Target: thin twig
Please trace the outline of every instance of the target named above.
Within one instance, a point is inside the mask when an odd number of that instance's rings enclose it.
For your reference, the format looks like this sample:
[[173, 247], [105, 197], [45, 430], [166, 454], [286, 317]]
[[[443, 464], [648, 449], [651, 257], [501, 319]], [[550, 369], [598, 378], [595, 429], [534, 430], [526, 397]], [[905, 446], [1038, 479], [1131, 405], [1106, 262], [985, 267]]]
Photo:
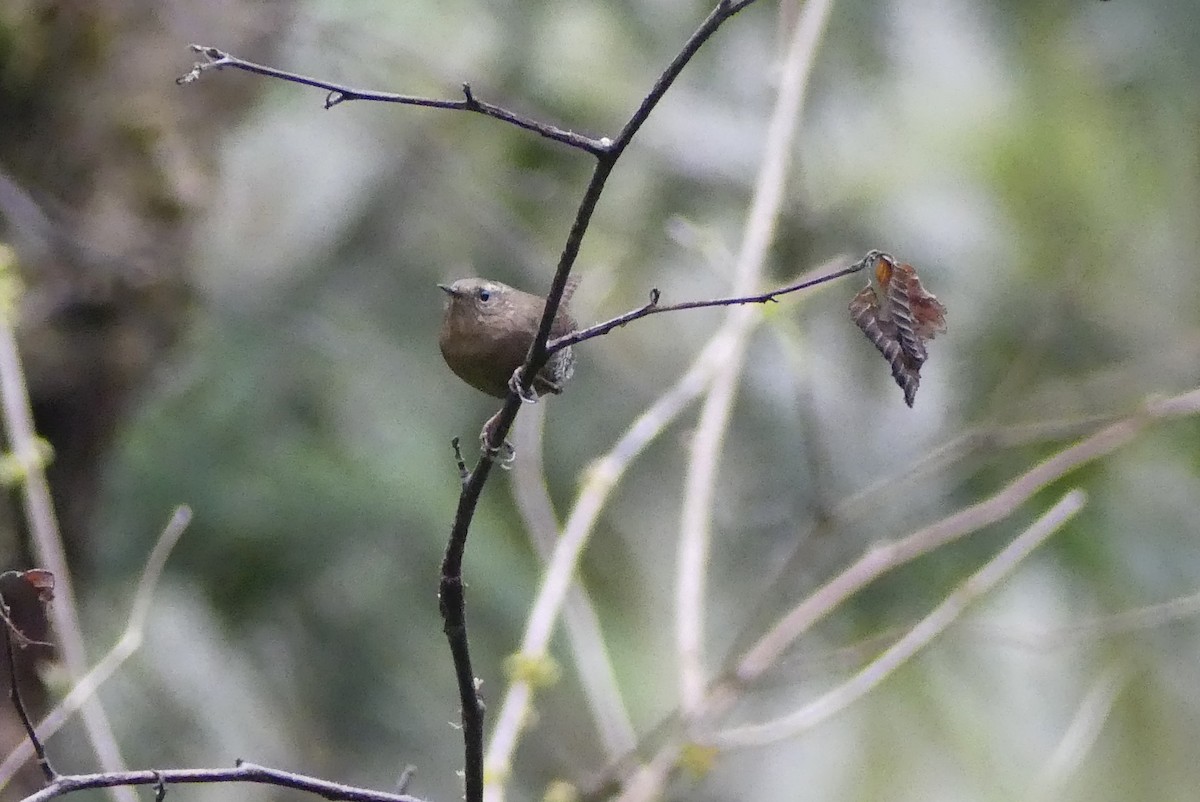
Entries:
[[10, 673], [10, 698], [26, 733], [27, 739], [36, 755], [38, 764], [44, 776], [48, 782], [53, 781], [58, 775], [51, 765], [45, 751], [43, 743], [38, 737], [24, 704], [20, 692], [16, 657], [12, 636], [16, 629], [8, 625], [0, 627], [3, 631], [5, 651]]
[[766, 745], [794, 737], [827, 720], [864, 696], [931, 642], [961, 616], [970, 603], [992, 589], [1023, 560], [1081, 510], [1086, 500], [1086, 493], [1076, 489], [1069, 492], [1036, 521], [950, 594], [933, 610], [902, 637], [849, 680], [801, 708], [771, 721], [729, 729], [717, 735], [715, 742], [720, 748], [727, 749]]
[[[0, 400], [2, 404], [4, 425], [11, 452], [24, 468], [21, 486], [24, 511], [37, 561], [54, 575], [56, 584], [56, 601], [50, 607], [50, 615], [60, 642], [63, 660], [72, 681], [78, 682], [86, 672], [88, 660], [79, 617], [78, 606], [43, 464], [44, 460], [34, 425], [30, 402], [17, 345], [11, 309], [0, 308]], [[85, 731], [103, 769], [110, 772], [124, 770], [125, 764], [107, 715], [98, 699], [93, 698], [81, 709]], [[112, 795], [119, 802], [136, 802], [136, 797], [127, 789], [121, 789]]]
[[[191, 509], [180, 505], [160, 534], [145, 564], [131, 603], [130, 613], [124, 630], [112, 648], [74, 686], [36, 727], [36, 733], [43, 739], [51, 737], [90, 699], [94, 697], [97, 691], [141, 646], [152, 599], [169, 555], [185, 530], [191, 519]], [[24, 740], [8, 754], [0, 765], [0, 790], [4, 787], [35, 750], [36, 746]]]
[[[737, 338], [710, 387], [692, 441], [684, 482], [676, 576], [676, 643], [678, 652], [681, 708], [687, 718], [701, 707], [708, 678], [703, 662], [706, 653], [704, 634], [707, 605], [707, 575], [717, 471], [755, 310], [740, 304], [729, 311], [730, 321], [736, 321]], [[753, 197], [734, 271], [734, 293], [744, 297], [758, 287], [782, 203], [789, 159], [815, 55], [833, 0], [810, 0], [803, 8], [792, 35], [781, 72], [777, 100], [764, 139], [764, 155], [755, 184]]]
[[24, 798], [23, 802], [44, 802], [85, 789], [180, 784], [254, 783], [285, 787], [314, 794], [329, 800], [346, 800], [350, 802], [423, 802], [418, 798], [406, 795], [355, 787], [246, 762], [239, 762], [237, 766], [230, 768], [129, 771], [124, 772], [82, 775], [61, 775], [40, 791]]
[[1125, 610], [1064, 626], [1031, 632], [1014, 632], [1011, 627], [984, 623], [974, 628], [993, 645], [999, 640], [1007, 641], [1034, 651], [1041, 652], [1091, 643], [1101, 639], [1143, 630], [1159, 628], [1179, 620], [1197, 617], [1200, 613], [1200, 591], [1166, 601]]
[[553, 340], [547, 346], [547, 353], [552, 354], [562, 349], [605, 334], [630, 322], [659, 313], [714, 307], [764, 304], [777, 301], [782, 296], [819, 285], [841, 277], [861, 271], [865, 265], [866, 261], [859, 261], [849, 267], [827, 274], [803, 280], [762, 294], [660, 305], [660, 292], [652, 288], [649, 303], [608, 320]]
[[191, 44], [191, 49], [208, 60], [194, 64], [192, 70], [176, 79], [177, 84], [188, 84], [196, 81], [207, 71], [230, 68], [328, 91], [324, 106], [327, 110], [341, 103], [356, 100], [390, 103], [448, 110], [474, 112], [506, 122], [544, 137], [595, 155], [603, 153], [607, 147], [607, 142], [568, 131], [524, 116], [476, 98], [469, 84], [462, 84], [463, 99], [457, 100], [433, 99], [380, 91], [359, 89], [251, 62], [210, 46]]

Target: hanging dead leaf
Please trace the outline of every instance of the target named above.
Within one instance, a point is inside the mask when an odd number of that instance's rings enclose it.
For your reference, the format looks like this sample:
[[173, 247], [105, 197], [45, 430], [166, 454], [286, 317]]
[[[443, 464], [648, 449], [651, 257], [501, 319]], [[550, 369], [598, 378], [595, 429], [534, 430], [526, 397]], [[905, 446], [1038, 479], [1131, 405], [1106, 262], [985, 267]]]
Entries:
[[920, 369], [929, 356], [924, 343], [945, 330], [945, 308], [935, 296], [925, 290], [912, 265], [897, 263], [892, 255], [873, 249], [858, 264], [870, 271], [871, 281], [850, 301], [849, 308], [852, 319], [889, 363], [893, 377], [904, 393], [905, 402], [912, 408], [920, 379]]
[[0, 626], [7, 626], [18, 644], [23, 648], [31, 645], [50, 646], [44, 642], [48, 629], [46, 605], [53, 599], [54, 575], [45, 569], [30, 569], [25, 571], [7, 571], [0, 574]]

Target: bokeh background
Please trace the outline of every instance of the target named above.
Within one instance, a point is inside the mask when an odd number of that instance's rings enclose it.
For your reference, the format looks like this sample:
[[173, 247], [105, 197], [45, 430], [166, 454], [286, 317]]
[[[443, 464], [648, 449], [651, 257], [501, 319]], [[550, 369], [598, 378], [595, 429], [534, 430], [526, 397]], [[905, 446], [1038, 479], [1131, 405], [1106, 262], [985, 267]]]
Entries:
[[[471, 441], [496, 404], [453, 378], [438, 355], [439, 281], [480, 274], [543, 293], [591, 167], [589, 158], [481, 116], [354, 102], [323, 111], [322, 92], [227, 70], [180, 89], [193, 41], [352, 85], [449, 98], [468, 80], [480, 97], [591, 135], [613, 134], [709, 7], [697, 2], [358, 2], [74, 3], [26, 1], [0, 10], [0, 167], [6, 179], [3, 238], [18, 250], [27, 285], [21, 336], [40, 424], [55, 446], [54, 479], [93, 656], [103, 653], [120, 630], [147, 553], [177, 503], [196, 512], [156, 596], [144, 647], [100, 693], [132, 767], [229, 765], [235, 757], [384, 788], [409, 762], [419, 768], [411, 792], [441, 801], [460, 797], [457, 695], [436, 605], [437, 570], [459, 491], [449, 438]], [[912, 263], [950, 311], [910, 411], [882, 361], [845, 314], [857, 277], [780, 305], [754, 339], [722, 464], [711, 586], [711, 669], [864, 549], [975, 501], [1106, 418], [1134, 412], [1143, 399], [1200, 385], [1200, 7], [1192, 0], [839, 1], [835, 3], [817, 55], [769, 271], [778, 284], [833, 257], [881, 247]], [[1071, 486], [1089, 491], [1089, 506], [965, 621], [852, 710], [801, 739], [717, 758], [709, 775], [677, 780], [672, 799], [1028, 800], [1086, 700], [1107, 699], [1088, 747], [1053, 799], [1191, 799], [1200, 785], [1200, 646], [1195, 615], [1152, 616], [1135, 628], [1103, 626], [1123, 612], [1195, 594], [1200, 588], [1200, 423], [1194, 418], [1149, 426], [1131, 446], [1070, 476], [1005, 522], [872, 585], [791, 652], [741, 715], [792, 708], [839, 680], [920, 616]], [[654, 286], [671, 302], [726, 294], [773, 101], [781, 45], [796, 8], [763, 2], [733, 19], [697, 56], [616, 169], [582, 248], [575, 316], [597, 321], [640, 304]], [[636, 726], [647, 733], [677, 704], [672, 575], [690, 414], [639, 459], [607, 508], [581, 566]], [[588, 466], [685, 367], [724, 314], [714, 310], [646, 319], [584, 346], [570, 391], [544, 404], [546, 482], [564, 509]], [[483, 496], [466, 561], [475, 664], [488, 702], [498, 703], [540, 570], [502, 474]], [[604, 764], [562, 642], [563, 679], [542, 693], [513, 771], [511, 799], [538, 799], [552, 779], [586, 783]], [[1045, 422], [1049, 436], [981, 440], [918, 474], [924, 458], [967, 432]], [[93, 757], [75, 728], [49, 742], [61, 771], [89, 771]], [[278, 789], [187, 788], [187, 799], [285, 799]], [[3, 561], [29, 564], [15, 507], [6, 514]], [[854, 515], [834, 515], [846, 498], [884, 479]]]

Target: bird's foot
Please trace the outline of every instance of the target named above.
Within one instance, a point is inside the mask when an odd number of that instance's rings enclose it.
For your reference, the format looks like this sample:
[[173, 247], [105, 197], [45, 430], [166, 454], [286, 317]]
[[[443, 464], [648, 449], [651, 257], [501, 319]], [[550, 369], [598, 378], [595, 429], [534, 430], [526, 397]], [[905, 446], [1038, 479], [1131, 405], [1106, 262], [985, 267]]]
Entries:
[[507, 470], [515, 460], [515, 449], [507, 439], [502, 440], [496, 447], [491, 445], [494, 439], [495, 429], [500, 413], [496, 413], [484, 425], [480, 433], [480, 442], [481, 452], [489, 458], [495, 460], [500, 467]]
[[516, 369], [509, 381], [508, 386], [510, 391], [516, 393], [523, 403], [537, 403], [538, 398], [537, 393], [531, 388], [526, 390], [522, 384], [524, 365]]

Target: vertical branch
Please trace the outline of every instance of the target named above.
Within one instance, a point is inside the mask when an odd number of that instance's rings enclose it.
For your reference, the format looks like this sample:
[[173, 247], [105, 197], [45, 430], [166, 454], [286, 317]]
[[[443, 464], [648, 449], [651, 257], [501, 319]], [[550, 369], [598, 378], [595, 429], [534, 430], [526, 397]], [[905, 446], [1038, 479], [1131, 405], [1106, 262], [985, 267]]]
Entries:
[[450, 538], [443, 558], [439, 588], [439, 603], [444, 632], [449, 643], [460, 699], [460, 711], [464, 740], [464, 771], [465, 799], [469, 802], [481, 801], [483, 790], [483, 705], [478, 695], [468, 642], [462, 569], [462, 564], [469, 529], [479, 498], [494, 461], [486, 453], [463, 484]]
[[58, 774], [52, 767], [25, 707], [20, 693], [17, 663], [13, 642], [12, 622], [6, 617], [0, 628], [3, 632], [5, 653], [10, 673], [10, 698], [21, 722], [38, 763], [47, 782], [52, 782]]
[[[681, 706], [685, 716], [694, 714], [702, 704], [707, 678], [703, 661], [708, 559], [710, 550], [714, 492], [720, 451], [726, 432], [752, 321], [760, 314], [756, 308], [743, 306], [730, 310], [729, 319], [738, 333], [730, 356], [716, 376], [703, 407], [691, 447], [682, 506], [676, 594], [676, 639], [679, 658]], [[811, 69], [833, 0], [811, 0], [803, 8], [788, 48], [775, 109], [766, 135], [765, 150], [735, 270], [735, 294], [747, 294], [757, 289], [783, 197], [788, 162]]]

